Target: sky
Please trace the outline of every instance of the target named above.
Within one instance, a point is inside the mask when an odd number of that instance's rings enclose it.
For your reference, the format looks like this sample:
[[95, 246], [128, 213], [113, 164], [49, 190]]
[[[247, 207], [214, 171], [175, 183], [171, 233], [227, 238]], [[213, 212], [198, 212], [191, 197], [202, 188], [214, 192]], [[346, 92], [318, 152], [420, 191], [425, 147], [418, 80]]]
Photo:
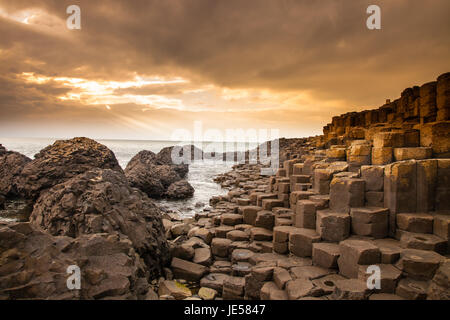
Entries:
[[[450, 0], [383, 0], [319, 0], [119, 0], [111, 1], [41, 0], [0, 0], [0, 137], [39, 137], [66, 138], [81, 136], [102, 139], [178, 140], [174, 136], [193, 134], [195, 128], [202, 127], [202, 136], [212, 129], [226, 137], [225, 130], [278, 130], [281, 137], [301, 137], [322, 134], [322, 129], [335, 115], [379, 107], [388, 99], [397, 99], [404, 88], [435, 80], [441, 74], [450, 71]], [[376, 3], [381, 9], [381, 30], [370, 30], [366, 27], [367, 7]], [[81, 10], [81, 30], [68, 29], [66, 8], [77, 4]]]

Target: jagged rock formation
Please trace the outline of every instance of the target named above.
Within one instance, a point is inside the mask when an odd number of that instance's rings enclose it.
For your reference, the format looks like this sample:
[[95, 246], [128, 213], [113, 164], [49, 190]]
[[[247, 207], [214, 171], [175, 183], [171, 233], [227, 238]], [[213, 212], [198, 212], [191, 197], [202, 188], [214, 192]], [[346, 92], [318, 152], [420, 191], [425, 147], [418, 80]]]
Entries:
[[17, 191], [15, 187], [15, 183], [17, 178], [21, 172], [24, 166], [32, 160], [18, 152], [8, 151], [1, 145], [0, 146], [0, 195], [11, 197], [18, 196]]
[[[169, 249], [164, 232], [159, 208], [142, 192], [130, 186], [113, 153], [103, 145], [87, 138], [76, 138], [71, 140], [59, 141], [41, 151], [33, 161], [20, 157], [25, 162], [24, 166], [12, 161], [17, 167], [5, 166], [0, 169], [10, 169], [14, 179], [8, 177], [9, 172], [1, 171], [2, 177], [12, 180], [18, 194], [36, 201], [29, 222], [25, 223], [0, 222], [0, 299], [20, 299], [24, 298], [51, 299], [139, 299], [154, 298], [155, 293], [148, 282], [162, 274], [164, 266], [169, 262]], [[81, 268], [82, 280], [82, 289], [72, 291], [66, 286], [67, 268], [70, 264]], [[19, 156], [14, 153], [8, 153], [2, 147], [0, 158]], [[10, 206], [9, 200], [1, 197], [0, 206]]]
[[[105, 234], [95, 234], [85, 235], [75, 238], [60, 236], [52, 236], [45, 232], [38, 230], [28, 223], [22, 223], [4, 224], [0, 223], [0, 299], [65, 299], [143, 299], [151, 289], [148, 283], [148, 272], [146, 266], [136, 253], [131, 243], [127, 238]], [[67, 286], [67, 268], [72, 265], [79, 266], [81, 271], [81, 290], [69, 290]]]
[[188, 171], [188, 164], [174, 164], [172, 160], [172, 153], [175, 148], [181, 152], [181, 147], [169, 147], [161, 150], [158, 154], [145, 150], [140, 152], [130, 160], [125, 170], [125, 173], [130, 183], [130, 185], [141, 190], [146, 193], [149, 197], [158, 198], [164, 197], [181, 199], [189, 197], [193, 195], [193, 189], [186, 180], [183, 180]]
[[40, 227], [52, 235], [62, 235], [75, 238], [85, 234], [107, 233], [112, 234], [123, 234], [130, 239], [136, 251], [144, 260], [150, 270], [155, 274], [160, 273], [164, 264], [168, 263], [169, 253], [163, 230], [160, 211], [147, 196], [138, 190], [130, 187], [123, 173], [107, 169], [94, 169], [70, 179], [65, 182], [54, 187], [43, 193], [36, 203], [30, 218], [31, 223]]
[[63, 140], [57, 141], [52, 145], [42, 150], [35, 155], [35, 159], [25, 165], [18, 178], [15, 185], [18, 192], [24, 197], [35, 199], [39, 196], [40, 192], [63, 182], [77, 175], [94, 168], [111, 169], [119, 172], [123, 172], [117, 161], [113, 152], [105, 146], [87, 138], [75, 138], [70, 140]]

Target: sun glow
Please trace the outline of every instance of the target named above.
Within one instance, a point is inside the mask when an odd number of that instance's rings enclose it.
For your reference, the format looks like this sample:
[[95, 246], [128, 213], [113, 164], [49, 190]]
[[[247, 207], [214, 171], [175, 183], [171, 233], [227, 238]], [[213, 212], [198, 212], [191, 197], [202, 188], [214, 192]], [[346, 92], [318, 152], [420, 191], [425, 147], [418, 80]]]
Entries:
[[169, 77], [135, 75], [131, 80], [121, 81], [93, 80], [81, 78], [59, 76], [55, 77], [29, 72], [24, 72], [18, 76], [28, 83], [39, 85], [47, 85], [63, 88], [67, 88], [66, 92], [55, 97], [61, 101], [68, 102], [76, 102], [86, 105], [101, 106], [105, 111], [120, 112], [120, 108], [111, 107], [117, 105], [135, 104], [141, 106], [140, 110], [144, 112], [156, 109], [167, 109], [196, 112], [249, 112], [273, 110], [279, 109], [286, 110], [317, 110], [319, 105], [323, 108], [335, 108], [342, 105], [343, 101], [324, 101], [318, 102], [308, 91], [298, 92], [275, 92], [268, 89], [230, 88], [224, 88], [210, 84], [193, 84], [189, 80], [179, 77]]
[[64, 101], [72, 100], [76, 100], [84, 104], [97, 105], [107, 105], [106, 109], [111, 110], [109, 104], [128, 103], [133, 103], [151, 106], [157, 108], [169, 108], [181, 110], [184, 108], [180, 99], [170, 98], [160, 95], [155, 94], [147, 95], [123, 94], [118, 94], [114, 91], [120, 89], [141, 88], [145, 86], [160, 85], [170, 85], [190, 82], [180, 77], [167, 79], [160, 77], [147, 77], [135, 76], [134, 80], [121, 82], [117, 81], [96, 81], [79, 78], [59, 77], [51, 77], [28, 72], [23, 72], [20, 77], [29, 83], [40, 84], [53, 82], [55, 84], [70, 88], [70, 92], [57, 98]]

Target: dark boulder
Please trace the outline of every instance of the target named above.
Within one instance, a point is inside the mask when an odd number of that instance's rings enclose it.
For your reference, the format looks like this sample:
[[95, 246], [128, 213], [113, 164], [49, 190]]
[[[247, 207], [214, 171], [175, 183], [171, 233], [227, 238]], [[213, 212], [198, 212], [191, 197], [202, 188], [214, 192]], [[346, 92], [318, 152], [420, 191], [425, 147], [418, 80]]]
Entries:
[[1, 194], [7, 197], [13, 197], [17, 196], [17, 191], [15, 187], [16, 181], [22, 170], [27, 163], [31, 162], [31, 159], [17, 152], [7, 151], [4, 147], [0, 145], [0, 194]]
[[188, 198], [193, 196], [195, 190], [194, 189], [186, 180], [181, 180], [176, 182], [175, 182], [170, 185], [166, 192], [166, 196], [169, 198], [176, 199], [183, 199]]
[[[174, 147], [169, 147], [161, 150], [157, 155], [150, 151], [145, 150], [140, 152], [131, 159], [125, 170], [125, 174], [131, 186], [137, 188], [146, 193], [149, 197], [156, 198], [162, 198], [168, 196], [167, 192], [169, 187], [176, 182], [182, 180], [188, 171], [188, 164], [172, 164], [171, 153]], [[181, 194], [177, 199], [184, 198]]]
[[131, 186], [139, 189], [147, 194], [148, 196], [158, 198], [162, 196], [165, 192], [165, 188], [160, 179], [154, 172], [156, 166], [155, 163], [156, 154], [151, 151], [143, 150], [133, 157], [130, 161], [125, 169], [125, 174]]
[[171, 166], [180, 177], [180, 179], [185, 177], [189, 171], [189, 167], [188, 163], [175, 163], [173, 156], [176, 155], [176, 159], [183, 156], [183, 147], [177, 146], [172, 146], [164, 148], [156, 155], [155, 160], [155, 164], [160, 165], [167, 165]]
[[32, 224], [38, 226], [52, 235], [57, 236], [63, 235], [75, 238], [87, 234], [98, 234], [103, 233], [123, 235], [130, 239], [136, 252], [142, 257], [152, 274], [159, 274], [164, 266], [169, 260], [169, 251], [159, 208], [140, 190], [130, 187], [124, 173], [108, 169], [94, 169], [74, 177], [42, 193], [35, 205], [30, 218]]
[[127, 166], [127, 168], [132, 168], [137, 165], [142, 164], [147, 165], [151, 165], [156, 164], [156, 154], [153, 152], [148, 150], [144, 150], [142, 151], [141, 151], [132, 158], [129, 162]]
[[151, 168], [151, 174], [154, 176], [158, 177], [161, 182], [165, 188], [167, 188], [172, 184], [182, 179], [178, 174], [176, 170], [172, 166], [168, 165], [159, 165]]
[[17, 180], [16, 185], [17, 191], [24, 197], [34, 199], [38, 197], [41, 191], [50, 188], [86, 171], [96, 168], [111, 169], [119, 172], [123, 172], [117, 161], [115, 156], [112, 151], [105, 146], [93, 140], [86, 138], [75, 138], [70, 140], [63, 140], [57, 141], [52, 145], [45, 148], [35, 155], [35, 159], [26, 164]]
[[[85, 235], [75, 238], [60, 236], [53, 236], [36, 228], [29, 223], [0, 223], [0, 300], [33, 299], [48, 299], [57, 300], [80, 299], [143, 299], [150, 289], [148, 268], [138, 256], [130, 242], [126, 237], [120, 237], [104, 234], [95, 234]], [[79, 266], [81, 276], [81, 290], [69, 290], [67, 284], [69, 276], [68, 271], [68, 266]]]
[[151, 165], [147, 166], [143, 164], [137, 164], [131, 169], [127, 167], [125, 173], [130, 185], [135, 188], [137, 188], [146, 193], [150, 197], [155, 198], [159, 198], [163, 196], [165, 192], [165, 188], [158, 176], [154, 174], [154, 170], [155, 166]]

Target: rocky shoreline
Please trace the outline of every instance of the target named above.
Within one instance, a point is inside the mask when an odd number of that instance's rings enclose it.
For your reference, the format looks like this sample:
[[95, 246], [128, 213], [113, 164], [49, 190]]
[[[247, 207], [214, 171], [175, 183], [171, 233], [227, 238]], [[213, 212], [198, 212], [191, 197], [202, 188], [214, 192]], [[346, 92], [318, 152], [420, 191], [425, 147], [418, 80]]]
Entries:
[[[230, 191], [227, 195], [210, 198], [210, 206], [189, 219], [162, 210], [150, 199], [161, 197], [175, 198], [189, 196], [194, 191], [183, 180], [189, 167], [172, 163], [170, 147], [156, 154], [144, 150], [135, 156], [125, 170], [121, 170], [113, 153], [103, 145], [86, 138], [59, 141], [40, 152], [33, 160], [0, 147], [0, 210], [17, 198], [33, 206], [27, 222], [0, 222], [0, 299], [83, 299], [212, 300], [216, 299], [311, 300], [361, 299], [380, 300], [450, 299], [450, 73], [445, 73], [434, 82], [404, 90], [400, 98], [377, 109], [335, 117], [324, 129], [324, 135], [297, 139], [279, 139], [281, 167], [274, 176], [261, 175], [262, 165], [244, 163], [235, 165], [232, 171], [216, 177], [215, 181]], [[81, 290], [68, 290], [66, 268], [70, 265], [81, 267]], [[369, 266], [377, 266], [380, 271], [380, 288], [368, 288]]]

